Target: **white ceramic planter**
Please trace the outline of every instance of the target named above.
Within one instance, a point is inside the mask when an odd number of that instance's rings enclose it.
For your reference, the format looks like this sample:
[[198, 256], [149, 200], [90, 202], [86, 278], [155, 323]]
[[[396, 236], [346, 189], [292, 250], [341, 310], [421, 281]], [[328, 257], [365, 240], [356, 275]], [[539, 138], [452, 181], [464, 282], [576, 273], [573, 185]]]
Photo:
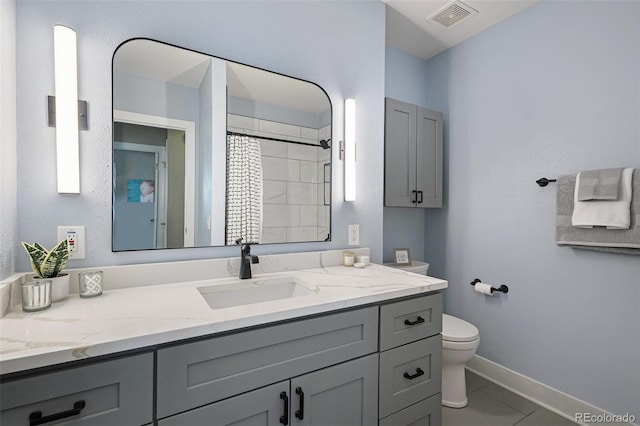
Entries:
[[[51, 286], [51, 298], [52, 302], [56, 302], [65, 299], [69, 294], [69, 284], [70, 278], [69, 274], [60, 274], [54, 278], [46, 278], [52, 281]], [[36, 277], [36, 279], [43, 279], [39, 277]]]

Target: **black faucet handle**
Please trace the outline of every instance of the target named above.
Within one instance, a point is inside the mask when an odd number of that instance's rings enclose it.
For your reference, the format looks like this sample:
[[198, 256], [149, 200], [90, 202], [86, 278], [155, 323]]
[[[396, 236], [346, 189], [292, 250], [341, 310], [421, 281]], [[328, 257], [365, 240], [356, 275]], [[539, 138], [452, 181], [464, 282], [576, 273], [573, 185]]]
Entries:
[[244, 238], [242, 237], [240, 237], [235, 240], [235, 244], [237, 245], [241, 245], [245, 246], [256, 245], [260, 243], [258, 242], [256, 242], [248, 241], [244, 243], [242, 243], [242, 242]]

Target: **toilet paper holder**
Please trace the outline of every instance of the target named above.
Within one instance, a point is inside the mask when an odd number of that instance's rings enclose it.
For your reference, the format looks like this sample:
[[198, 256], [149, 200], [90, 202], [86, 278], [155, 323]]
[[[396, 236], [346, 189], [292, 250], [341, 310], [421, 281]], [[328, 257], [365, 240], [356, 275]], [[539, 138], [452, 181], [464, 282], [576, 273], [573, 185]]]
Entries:
[[[508, 293], [509, 289], [508, 286], [503, 284], [499, 288], [491, 287], [491, 293], [495, 292], [495, 291], [504, 293]], [[475, 286], [475, 284], [479, 283], [482, 281], [478, 278], [475, 278], [470, 284], [473, 286]]]

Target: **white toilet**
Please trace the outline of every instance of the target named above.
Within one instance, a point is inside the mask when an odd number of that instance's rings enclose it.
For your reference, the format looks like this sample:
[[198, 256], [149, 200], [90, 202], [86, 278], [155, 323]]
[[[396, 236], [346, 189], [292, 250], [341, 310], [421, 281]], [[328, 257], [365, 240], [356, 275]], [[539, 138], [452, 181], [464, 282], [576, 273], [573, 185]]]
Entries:
[[465, 407], [468, 403], [466, 390], [465, 371], [465, 364], [472, 358], [475, 353], [480, 341], [478, 329], [473, 325], [461, 319], [443, 313], [442, 334], [442, 405], [455, 408], [460, 408]]
[[[461, 319], [443, 313], [442, 336], [442, 405], [455, 408], [465, 407], [468, 403], [466, 391], [465, 370], [465, 364], [473, 357], [480, 342], [478, 329], [473, 325]], [[429, 263], [413, 261], [411, 266], [394, 266], [392, 262], [385, 265], [424, 275], [428, 273]]]

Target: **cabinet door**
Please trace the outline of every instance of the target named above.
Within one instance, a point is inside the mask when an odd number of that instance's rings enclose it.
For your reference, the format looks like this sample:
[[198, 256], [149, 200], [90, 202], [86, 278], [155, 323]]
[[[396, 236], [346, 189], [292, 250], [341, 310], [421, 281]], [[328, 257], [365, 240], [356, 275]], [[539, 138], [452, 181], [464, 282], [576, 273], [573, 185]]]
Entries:
[[416, 106], [392, 99], [387, 97], [385, 111], [385, 205], [399, 207], [416, 207], [416, 189]]
[[368, 426], [377, 424], [378, 355], [375, 354], [331, 367], [293, 379], [291, 383], [292, 409], [292, 425], [299, 426], [315, 425], [340, 426]]
[[416, 157], [417, 163], [416, 175], [417, 182], [418, 198], [417, 207], [442, 207], [442, 189], [443, 133], [442, 126], [443, 122], [442, 113], [417, 107], [417, 153]]
[[292, 423], [284, 409], [289, 407], [289, 397], [289, 381], [284, 381], [279, 383], [272, 385], [231, 398], [164, 419], [158, 422], [158, 426], [197, 426], [202, 425], [231, 426], [272, 426]]

